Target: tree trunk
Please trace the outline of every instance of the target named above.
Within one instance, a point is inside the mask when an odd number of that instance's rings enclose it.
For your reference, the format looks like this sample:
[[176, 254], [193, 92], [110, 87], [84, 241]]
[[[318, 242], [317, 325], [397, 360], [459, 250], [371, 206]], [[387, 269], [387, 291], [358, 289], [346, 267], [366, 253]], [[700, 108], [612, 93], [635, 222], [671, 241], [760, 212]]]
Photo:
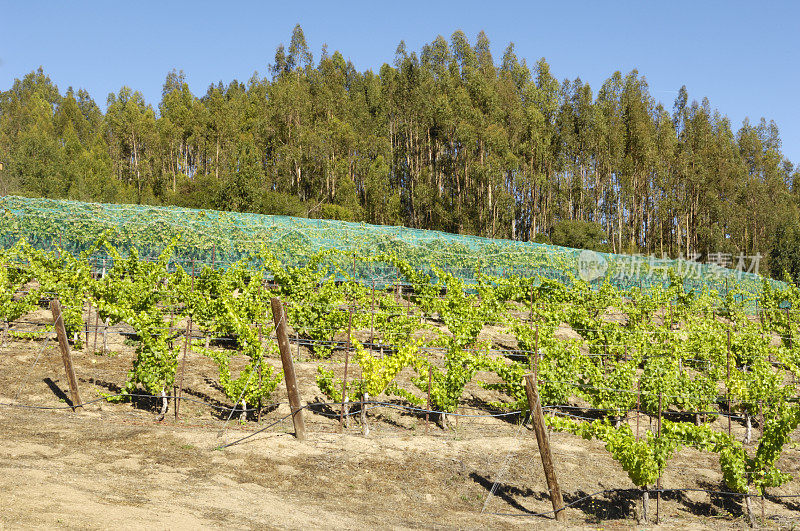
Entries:
[[749, 444], [752, 439], [752, 418], [749, 413], [745, 413], [746, 431], [744, 440], [744, 444]]
[[744, 496], [746, 512], [746, 516], [749, 527], [754, 527], [755, 523], [755, 516], [753, 510], [751, 496], [748, 494]]
[[641, 523], [646, 524], [648, 521], [648, 514], [649, 496], [649, 492], [648, 487], [645, 486], [643, 491], [642, 504], [642, 519]]
[[162, 406], [159, 420], [163, 420], [167, 412], [168, 406], [168, 398], [166, 394], [164, 389], [162, 388], [160, 395], [162, 399]]
[[364, 393], [364, 396], [360, 413], [360, 417], [362, 428], [362, 432], [365, 437], [369, 436], [370, 430], [367, 421], [366, 408], [366, 404], [370, 398], [368, 393]]

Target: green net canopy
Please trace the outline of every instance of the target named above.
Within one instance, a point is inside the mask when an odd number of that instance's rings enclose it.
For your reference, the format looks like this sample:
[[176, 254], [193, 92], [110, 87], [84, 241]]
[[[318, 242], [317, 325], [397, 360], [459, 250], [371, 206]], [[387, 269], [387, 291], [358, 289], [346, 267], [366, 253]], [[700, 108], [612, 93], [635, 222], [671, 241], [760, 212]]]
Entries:
[[175, 263], [190, 262], [195, 266], [225, 267], [240, 260], [256, 262], [259, 251], [267, 248], [289, 264], [302, 264], [319, 251], [333, 248], [342, 252], [337, 258], [342, 268], [363, 281], [389, 281], [397, 278], [397, 272], [389, 266], [363, 259], [394, 252], [419, 270], [429, 271], [433, 265], [471, 283], [479, 272], [502, 277], [535, 275], [568, 282], [572, 275], [597, 284], [608, 282], [622, 289], [635, 286], [644, 288], [668, 283], [666, 270], [675, 271], [684, 281], [686, 290], [713, 289], [724, 294], [735, 287], [755, 294], [760, 292], [763, 278], [755, 274], [681, 260], [657, 260], [652, 257], [607, 254], [536, 243], [458, 235], [435, 231], [328, 220], [155, 206], [92, 203], [16, 197], [0, 197], [0, 244], [7, 248], [21, 239], [40, 249], [50, 250], [58, 248], [76, 254], [86, 250], [102, 236], [123, 252], [134, 247], [145, 257], [158, 255], [176, 235], [180, 236], [174, 259]]

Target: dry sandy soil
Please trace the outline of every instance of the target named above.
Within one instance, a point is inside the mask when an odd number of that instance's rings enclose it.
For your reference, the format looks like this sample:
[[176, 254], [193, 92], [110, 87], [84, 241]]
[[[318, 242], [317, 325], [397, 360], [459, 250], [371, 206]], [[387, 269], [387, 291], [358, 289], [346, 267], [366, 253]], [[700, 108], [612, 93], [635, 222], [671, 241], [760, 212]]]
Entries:
[[[10, 338], [0, 354], [0, 528], [40, 527], [99, 528], [485, 528], [562, 527], [550, 515], [534, 516], [551, 509], [534, 434], [526, 427], [497, 418], [462, 418], [446, 431], [432, 423], [426, 435], [425, 418], [404, 411], [381, 408], [369, 411], [371, 434], [365, 438], [357, 421], [340, 433], [335, 411], [323, 407], [306, 411], [308, 439], [301, 443], [294, 438], [290, 419], [258, 433], [254, 432], [287, 415], [286, 403], [266, 410], [259, 421], [226, 421], [227, 412], [213, 407], [231, 405], [215, 385], [215, 367], [207, 358], [189, 353], [184, 396], [197, 402], [183, 402], [180, 421], [170, 413], [159, 422], [156, 402], [147, 398], [116, 405], [99, 400], [73, 412], [66, 404], [67, 384], [59, 352], [54, 340]], [[569, 526], [605, 529], [655, 527], [656, 501], [650, 501], [650, 524], [637, 524], [641, 500], [626, 475], [599, 443], [555, 432], [551, 436], [557, 475], [567, 503], [576, 502], [586, 495], [607, 489], [612, 491], [574, 504], [566, 511]], [[745, 528], [740, 499], [704, 492], [666, 493], [660, 505], [661, 528]], [[110, 355], [91, 354], [90, 349], [74, 351], [74, 364], [84, 402], [122, 386], [134, 350], [117, 335], [109, 337]], [[723, 489], [722, 477], [715, 456], [684, 449], [670, 463], [662, 480], [665, 488]], [[769, 498], [764, 502], [765, 528], [792, 528], [800, 523], [800, 498]], [[322, 397], [313, 380], [317, 363], [303, 361], [296, 364], [304, 404]], [[785, 471], [800, 475], [800, 451], [790, 448], [780, 462]], [[770, 494], [800, 495], [800, 479]], [[252, 433], [252, 438], [222, 450], [217, 447]], [[481, 401], [481, 389], [475, 388], [468, 404]], [[275, 400], [285, 400], [285, 386], [279, 386]], [[496, 480], [499, 484], [494, 496], [486, 498]], [[31, 410], [20, 405], [61, 408]], [[754, 500], [757, 515], [761, 515], [761, 499]]]

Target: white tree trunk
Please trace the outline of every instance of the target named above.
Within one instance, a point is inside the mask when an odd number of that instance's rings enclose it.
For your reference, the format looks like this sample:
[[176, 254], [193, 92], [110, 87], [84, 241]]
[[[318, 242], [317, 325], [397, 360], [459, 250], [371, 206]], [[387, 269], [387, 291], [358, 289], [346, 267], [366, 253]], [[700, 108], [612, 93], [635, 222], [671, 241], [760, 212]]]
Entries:
[[162, 406], [160, 414], [160, 418], [162, 421], [166, 414], [168, 407], [168, 398], [166, 394], [164, 389], [162, 388], [161, 392], [160, 390], [160, 395], [162, 399]]
[[744, 442], [744, 444], [749, 444], [752, 439], [752, 418], [750, 414], [746, 413], [745, 414], [746, 428], [746, 432]]
[[649, 490], [645, 486], [642, 499], [642, 523], [645, 524], [648, 522], [648, 516], [649, 494]]
[[360, 413], [360, 417], [362, 428], [362, 432], [365, 437], [370, 435], [370, 429], [367, 422], [366, 408], [366, 404], [370, 398], [368, 393], [364, 393], [364, 398], [362, 402], [362, 407]]
[[752, 506], [751, 496], [749, 494], [744, 497], [745, 498], [746, 516], [749, 527], [753, 527], [755, 523], [755, 518]]

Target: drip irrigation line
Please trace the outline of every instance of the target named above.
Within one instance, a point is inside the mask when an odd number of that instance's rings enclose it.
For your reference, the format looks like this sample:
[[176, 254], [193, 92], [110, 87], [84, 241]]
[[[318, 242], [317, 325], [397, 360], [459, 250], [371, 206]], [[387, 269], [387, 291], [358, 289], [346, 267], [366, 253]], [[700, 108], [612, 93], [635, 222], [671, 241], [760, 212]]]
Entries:
[[[102, 401], [107, 401], [113, 404], [110, 399], [131, 397], [158, 400], [162, 400], [163, 397], [149, 394], [133, 393], [117, 393], [119, 394], [107, 395], [71, 406], [40, 406], [24, 404], [0, 402], [0, 406], [12, 408], [39, 410], [54, 410], [73, 409], [93, 404]], [[259, 408], [250, 408], [228, 407], [216, 405], [202, 400], [182, 396], [177, 400], [197, 403], [217, 410], [224, 411], [257, 412]], [[284, 404], [284, 402], [276, 402], [268, 404], [262, 405], [261, 409], [270, 409]], [[167, 400], [174, 401], [175, 396], [167, 396]]]
[[[641, 494], [645, 492], [639, 489], [623, 488], [606, 489], [589, 494], [571, 502], [556, 510], [551, 510], [538, 513], [518, 513], [496, 512], [489, 512], [483, 513], [493, 515], [519, 517], [542, 517], [552, 515], [565, 509], [571, 507], [588, 499], [601, 495], [611, 493], [622, 493]], [[708, 489], [686, 488], [659, 489], [654, 488], [646, 491], [650, 493], [685, 492], [702, 492], [714, 495], [740, 497], [761, 497], [761, 495], [723, 491], [717, 491]], [[800, 498], [800, 495], [764, 495], [766, 499]], [[776, 518], [772, 515], [771, 519]]]
[[[25, 379], [21, 381], [14, 398], [15, 402], [18, 398], [23, 388], [27, 383], [29, 379], [30, 375], [37, 365], [41, 356], [48, 347], [47, 342], [47, 335], [43, 341], [42, 339], [42, 345], [38, 352], [34, 362], [30, 369], [29, 369], [25, 375]], [[62, 317], [60, 315], [59, 319], [60, 321]]]
[[278, 424], [283, 422], [287, 419], [291, 417], [296, 413], [304, 409], [308, 408], [308, 405], [305, 405], [296, 410], [264, 427], [257, 430], [251, 433], [246, 436], [232, 442], [221, 445], [214, 448], [216, 450], [221, 450], [232, 446], [240, 443], [251, 438], [260, 433]]

